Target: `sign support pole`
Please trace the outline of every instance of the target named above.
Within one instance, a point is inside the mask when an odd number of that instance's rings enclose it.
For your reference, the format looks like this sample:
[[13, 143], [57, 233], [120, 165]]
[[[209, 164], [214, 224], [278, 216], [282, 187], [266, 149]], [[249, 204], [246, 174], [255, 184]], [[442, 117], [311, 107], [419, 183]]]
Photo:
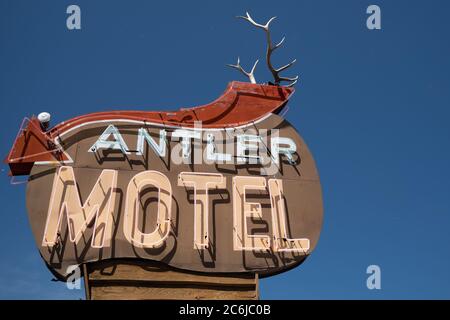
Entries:
[[210, 274], [180, 270], [166, 265], [160, 262], [132, 259], [117, 259], [115, 260], [106, 260], [83, 265], [87, 300], [115, 300], [119, 299], [128, 300], [151, 300], [155, 299], [172, 300], [222, 299], [231, 300], [259, 300], [259, 278], [257, 274], [232, 274], [228, 273]]

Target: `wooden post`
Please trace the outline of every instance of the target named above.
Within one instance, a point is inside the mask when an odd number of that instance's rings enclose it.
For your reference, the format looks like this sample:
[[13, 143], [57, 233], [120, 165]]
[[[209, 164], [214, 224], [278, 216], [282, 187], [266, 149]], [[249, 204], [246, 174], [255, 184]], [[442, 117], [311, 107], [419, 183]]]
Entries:
[[121, 259], [119, 260], [108, 260], [86, 264], [84, 270], [86, 294], [86, 299], [97, 300], [125, 300], [129, 299], [144, 300], [160, 299], [169, 300], [174, 299], [178, 300], [211, 299], [250, 300], [259, 298], [258, 287], [258, 274], [210, 274], [189, 272], [171, 267], [159, 262], [131, 259]]

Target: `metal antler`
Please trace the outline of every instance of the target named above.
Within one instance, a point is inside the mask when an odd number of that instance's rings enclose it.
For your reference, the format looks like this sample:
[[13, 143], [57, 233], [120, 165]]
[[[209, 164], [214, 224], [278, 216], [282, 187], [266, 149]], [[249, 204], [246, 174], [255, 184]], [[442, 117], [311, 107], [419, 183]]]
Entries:
[[236, 65], [228, 64], [226, 65], [228, 66], [237, 69], [242, 72], [242, 73], [248, 77], [251, 83], [256, 84], [256, 81], [254, 75], [254, 71], [259, 61], [260, 60], [256, 60], [250, 72], [246, 72], [242, 67], [240, 64], [240, 60], [239, 57], [238, 57]]
[[296, 59], [285, 65], [281, 67], [277, 68], [273, 68], [271, 61], [271, 56], [273, 52], [283, 44], [285, 37], [283, 37], [281, 41], [275, 45], [272, 44], [270, 32], [269, 28], [270, 24], [276, 17], [270, 18], [268, 22], [264, 25], [255, 22], [249, 14], [250, 13], [246, 12], [246, 16], [239, 16], [237, 17], [249, 21], [253, 25], [264, 30], [266, 32], [267, 40], [268, 47], [267, 48], [266, 57], [267, 65], [273, 76], [275, 84], [279, 85], [281, 81], [287, 81], [291, 82], [286, 86], [292, 86], [296, 84], [298, 80], [298, 76], [292, 78], [280, 76], [279, 73], [283, 71], [293, 65], [296, 61]]

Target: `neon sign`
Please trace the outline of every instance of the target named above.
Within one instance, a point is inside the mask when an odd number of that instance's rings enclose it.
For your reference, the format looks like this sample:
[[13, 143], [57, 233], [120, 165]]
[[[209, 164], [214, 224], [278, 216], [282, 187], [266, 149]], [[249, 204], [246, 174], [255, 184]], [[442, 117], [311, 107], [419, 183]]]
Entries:
[[29, 174], [27, 186], [27, 207], [33, 232], [42, 257], [55, 274], [64, 278], [68, 266], [107, 259], [128, 258], [156, 260], [181, 269], [210, 273], [225, 272], [257, 272], [263, 276], [278, 273], [302, 263], [316, 247], [322, 223], [322, 202], [320, 182], [314, 160], [306, 144], [292, 126], [275, 112], [284, 106], [293, 89], [268, 85], [248, 84], [233, 82], [223, 96], [210, 105], [175, 112], [106, 112], [77, 117], [53, 127], [40, 125], [39, 119], [33, 118], [24, 123], [7, 159], [12, 175]]

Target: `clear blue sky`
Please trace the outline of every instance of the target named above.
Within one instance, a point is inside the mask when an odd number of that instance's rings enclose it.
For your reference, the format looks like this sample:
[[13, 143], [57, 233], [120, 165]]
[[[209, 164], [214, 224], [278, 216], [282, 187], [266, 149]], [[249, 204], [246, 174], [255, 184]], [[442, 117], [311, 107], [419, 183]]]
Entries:
[[[274, 40], [286, 35], [285, 45], [275, 53], [274, 61], [281, 65], [293, 57], [299, 60], [291, 72], [301, 76], [287, 118], [299, 131], [309, 145], [316, 159], [322, 183], [325, 209], [322, 233], [317, 249], [304, 264], [289, 272], [261, 281], [261, 297], [270, 299], [349, 298], [375, 299], [382, 298], [450, 298], [450, 89], [450, 1], [367, 1], [363, 0], [321, 1], [130, 1], [45, 0], [40, 1], [0, 0], [0, 88], [1, 128], [0, 151], [6, 156], [23, 117], [47, 111], [52, 114], [54, 124], [88, 112], [117, 109], [171, 109], [205, 103], [217, 97], [231, 80], [244, 80], [237, 71], [224, 67], [228, 63], [235, 63], [237, 55], [248, 69], [256, 58], [264, 59], [264, 34], [234, 17], [248, 10], [261, 22], [273, 15], [279, 16], [273, 26]], [[40, 258], [31, 233], [25, 207], [25, 186], [10, 186], [6, 168], [3, 164], [1, 173], [0, 298], [77, 299], [85, 297], [83, 291], [68, 291], [63, 283], [50, 282], [52, 276]], [[69, 4], [79, 4], [82, 12], [82, 31], [67, 31], [65, 10]], [[366, 7], [371, 4], [380, 5], [382, 12], [382, 30], [370, 31], [366, 28]], [[380, 265], [382, 273], [382, 290], [368, 290], [366, 286], [366, 267], [372, 264]], [[256, 77], [260, 83], [271, 79], [262, 62], [257, 68]]]

